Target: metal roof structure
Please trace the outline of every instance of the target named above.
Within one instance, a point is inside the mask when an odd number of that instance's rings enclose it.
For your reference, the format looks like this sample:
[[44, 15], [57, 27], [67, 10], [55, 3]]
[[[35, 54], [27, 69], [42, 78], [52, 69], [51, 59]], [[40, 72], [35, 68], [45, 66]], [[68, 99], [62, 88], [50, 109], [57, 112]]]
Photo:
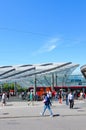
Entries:
[[37, 83], [38, 86], [43, 85], [43, 86], [50, 85], [51, 85], [51, 78], [54, 73], [54, 79], [56, 75], [57, 76], [59, 80], [59, 77], [64, 77], [68, 78], [66, 77], [73, 72], [79, 65], [80, 64], [74, 64], [71, 62], [67, 62], [65, 63], [53, 63], [37, 64], [32, 64], [22, 65], [6, 66], [1, 66], [0, 69], [0, 82], [1, 84], [6, 82], [10, 83], [11, 82], [16, 82], [23, 86], [34, 86], [34, 80], [36, 77]]
[[84, 77], [86, 78], [86, 65], [83, 65], [83, 67], [82, 65], [80, 69]]

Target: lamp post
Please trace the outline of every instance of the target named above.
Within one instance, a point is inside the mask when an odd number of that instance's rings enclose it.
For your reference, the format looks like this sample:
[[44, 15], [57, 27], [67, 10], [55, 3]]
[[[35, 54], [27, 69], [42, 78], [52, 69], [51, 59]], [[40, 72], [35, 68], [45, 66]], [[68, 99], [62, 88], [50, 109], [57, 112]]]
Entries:
[[56, 74], [56, 87], [58, 82], [57, 81], [58, 76]]
[[3, 85], [2, 84], [0, 85], [1, 89], [1, 94], [3, 91]]
[[66, 77], [66, 73], [63, 77], [62, 84], [62, 89], [65, 85], [65, 83], [66, 79], [65, 81]]
[[52, 90], [54, 90], [54, 73], [52, 73]]
[[36, 76], [35, 74], [34, 85], [34, 95], [36, 95], [36, 89], [37, 85]]

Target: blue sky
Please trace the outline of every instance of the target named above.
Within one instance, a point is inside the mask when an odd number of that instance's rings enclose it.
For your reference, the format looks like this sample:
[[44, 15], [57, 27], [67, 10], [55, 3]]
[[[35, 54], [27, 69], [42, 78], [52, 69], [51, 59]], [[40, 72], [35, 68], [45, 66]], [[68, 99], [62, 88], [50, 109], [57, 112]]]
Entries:
[[0, 0], [0, 66], [5, 65], [12, 65], [29, 64], [33, 64], [53, 62], [70, 62], [80, 64], [80, 66], [86, 64], [85, 58], [86, 58], [85, 52], [86, 48], [86, 0]]

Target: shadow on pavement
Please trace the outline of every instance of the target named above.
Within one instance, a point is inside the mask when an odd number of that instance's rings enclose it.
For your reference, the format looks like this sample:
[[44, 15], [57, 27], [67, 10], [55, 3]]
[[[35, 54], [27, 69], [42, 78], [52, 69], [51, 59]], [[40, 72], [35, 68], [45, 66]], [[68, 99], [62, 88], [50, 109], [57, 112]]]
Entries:
[[60, 114], [54, 114], [53, 117], [60, 116]]

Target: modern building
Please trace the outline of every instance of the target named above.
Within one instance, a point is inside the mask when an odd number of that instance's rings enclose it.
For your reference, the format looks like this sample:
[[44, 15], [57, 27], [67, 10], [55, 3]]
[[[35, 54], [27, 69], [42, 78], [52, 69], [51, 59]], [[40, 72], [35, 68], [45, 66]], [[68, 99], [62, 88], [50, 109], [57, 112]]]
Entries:
[[79, 64], [73, 64], [72, 62], [68, 62], [66, 63], [54, 63], [38, 64], [32, 64], [34, 65], [30, 64], [24, 65], [6, 66], [1, 66], [0, 69], [0, 84], [2, 85], [4, 83], [14, 83], [12, 82], [19, 84], [23, 87], [28, 87], [26, 88], [33, 87], [36, 93], [36, 87], [52, 87], [52, 89], [57, 86], [63, 87], [64, 86], [70, 86], [70, 82], [67, 81], [69, 81], [68, 78], [77, 67], [79, 67]]
[[82, 73], [85, 78], [86, 78], [86, 65], [82, 65], [84, 66], [80, 66], [82, 67], [80, 68]]

